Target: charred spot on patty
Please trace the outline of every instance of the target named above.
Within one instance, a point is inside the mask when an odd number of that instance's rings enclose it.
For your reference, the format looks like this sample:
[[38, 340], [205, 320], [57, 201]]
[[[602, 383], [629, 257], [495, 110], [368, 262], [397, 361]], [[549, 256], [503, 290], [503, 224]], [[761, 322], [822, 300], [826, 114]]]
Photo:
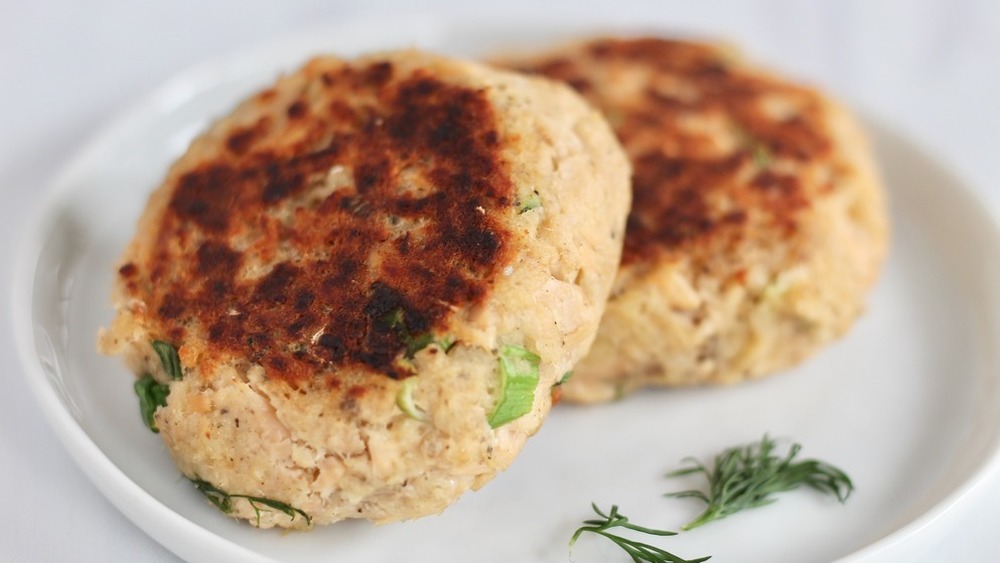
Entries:
[[241, 155], [247, 153], [258, 140], [261, 137], [267, 133], [270, 125], [270, 121], [266, 116], [257, 121], [254, 125], [235, 129], [229, 136], [226, 141], [227, 148], [233, 153], [237, 155]]
[[[312, 374], [334, 380], [340, 367], [404, 378], [396, 363], [414, 334], [445, 330], [453, 309], [476, 305], [488, 295], [491, 280], [509, 259], [513, 190], [506, 163], [500, 156], [497, 118], [486, 91], [446, 83], [423, 69], [405, 75], [386, 61], [358, 67], [340, 63], [312, 68], [311, 79], [321, 83], [322, 97], [305, 97], [273, 109], [295, 120], [296, 136], [285, 141], [281, 132], [260, 125], [232, 130], [225, 140], [226, 151], [179, 174], [158, 235], [162, 247], [139, 269], [163, 273], [149, 299], [163, 334], [179, 327], [202, 330], [213, 352], [246, 357], [267, 367], [268, 377], [297, 381]], [[347, 172], [340, 181], [327, 178], [339, 167]], [[386, 320], [399, 312], [403, 325]]]
[[308, 111], [308, 104], [303, 100], [297, 100], [289, 105], [286, 111], [287, 117], [290, 119], [298, 119], [306, 115]]

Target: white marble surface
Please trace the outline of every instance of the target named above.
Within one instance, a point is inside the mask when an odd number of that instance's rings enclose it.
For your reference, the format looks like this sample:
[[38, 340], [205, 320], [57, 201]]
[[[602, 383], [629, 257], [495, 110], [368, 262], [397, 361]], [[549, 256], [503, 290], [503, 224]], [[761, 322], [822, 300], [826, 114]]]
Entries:
[[[269, 0], [137, 2], [121, 0], [0, 0], [0, 241], [0, 376], [4, 382], [0, 405], [0, 561], [177, 561], [176, 557], [131, 524], [90, 483], [65, 452], [38, 410], [25, 382], [13, 341], [10, 296], [14, 257], [31, 213], [40, 204], [46, 183], [65, 160], [120, 109], [189, 65], [281, 34], [370, 13], [412, 11], [410, 4], [385, 2], [273, 1]], [[597, 14], [606, 21], [637, 21], [677, 30], [730, 38], [767, 64], [824, 87], [871, 114], [881, 118], [937, 154], [982, 195], [995, 214], [1000, 212], [1000, 69], [1000, 3], [989, 0], [814, 1], [770, 0], [735, 2], [708, 0], [701, 2], [572, 2], [568, 11]], [[917, 561], [995, 561], [1000, 549], [1000, 535], [994, 530], [1000, 508], [1000, 474], [983, 483], [941, 534], [943, 541]], [[474, 9], [470, 2], [422, 2], [422, 11]]]

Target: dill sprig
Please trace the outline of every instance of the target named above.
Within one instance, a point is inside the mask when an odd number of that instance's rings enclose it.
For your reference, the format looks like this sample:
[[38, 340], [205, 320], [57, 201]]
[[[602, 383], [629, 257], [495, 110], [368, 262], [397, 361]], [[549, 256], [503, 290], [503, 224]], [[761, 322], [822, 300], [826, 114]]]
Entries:
[[[133, 388], [139, 400], [140, 408], [140, 413], [145, 424], [153, 433], [160, 433], [155, 421], [155, 412], [157, 408], [165, 406], [171, 389], [168, 384], [159, 382], [150, 373], [145, 373], [134, 382]], [[178, 380], [182, 378], [183, 374], [178, 353], [174, 347], [166, 342], [158, 340], [152, 340], [151, 345], [160, 360], [166, 374], [173, 380]]]
[[206, 481], [199, 479], [190, 479], [197, 489], [215, 506], [225, 514], [231, 514], [233, 510], [233, 498], [241, 498], [248, 502], [255, 513], [257, 527], [260, 526], [260, 504], [288, 515], [293, 521], [298, 514], [305, 519], [307, 525], [311, 525], [311, 517], [305, 512], [286, 503], [266, 498], [240, 494], [233, 494], [225, 492]]
[[627, 517], [619, 513], [617, 505], [613, 505], [609, 513], [606, 514], [592, 502], [592, 508], [602, 518], [583, 521], [584, 525], [575, 531], [569, 542], [570, 551], [579, 537], [586, 532], [592, 533], [605, 537], [617, 545], [629, 555], [635, 563], [700, 563], [711, 558], [705, 557], [692, 560], [686, 560], [657, 547], [615, 534], [607, 530], [614, 528], [621, 528], [655, 536], [672, 536], [678, 533], [670, 531], [653, 529], [630, 523]]
[[133, 385], [134, 392], [138, 395], [141, 416], [144, 423], [148, 429], [155, 433], [160, 433], [156, 424], [154, 415], [157, 408], [165, 406], [170, 390], [169, 385], [159, 383], [149, 374], [145, 374], [135, 381]]
[[160, 360], [167, 375], [173, 380], [179, 380], [183, 378], [183, 374], [178, 352], [172, 345], [164, 341], [158, 340], [152, 340], [151, 345]]
[[689, 490], [665, 495], [677, 498], [698, 498], [709, 506], [700, 516], [682, 527], [683, 530], [689, 530], [715, 520], [719, 520], [742, 510], [771, 504], [777, 500], [773, 495], [805, 485], [823, 493], [834, 495], [841, 503], [845, 502], [854, 488], [850, 478], [837, 467], [821, 461], [810, 459], [796, 462], [795, 458], [801, 449], [800, 444], [793, 444], [788, 453], [783, 457], [774, 454], [775, 442], [765, 434], [760, 443], [729, 448], [715, 458], [714, 468], [710, 469], [695, 459], [690, 458], [684, 459], [692, 466], [669, 473], [668, 478], [698, 473], [703, 473], [709, 485], [708, 493], [698, 490]]

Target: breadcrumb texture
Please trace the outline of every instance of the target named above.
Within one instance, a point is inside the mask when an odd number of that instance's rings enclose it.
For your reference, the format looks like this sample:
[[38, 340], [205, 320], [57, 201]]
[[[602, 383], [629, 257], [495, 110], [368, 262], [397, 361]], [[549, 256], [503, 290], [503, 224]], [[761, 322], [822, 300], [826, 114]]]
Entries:
[[565, 47], [544, 55], [511, 55], [498, 64], [568, 82], [607, 115], [634, 166], [634, 202], [628, 222], [623, 262], [595, 345], [562, 392], [569, 401], [605, 402], [645, 386], [685, 386], [712, 383], [734, 383], [792, 367], [845, 333], [863, 310], [865, 293], [875, 282], [887, 248], [888, 230], [885, 197], [865, 136], [855, 119], [843, 108], [820, 93], [753, 67], [731, 49], [709, 44], [653, 38], [602, 38]]
[[[244, 102], [193, 142], [152, 196], [120, 264], [114, 293], [117, 315], [98, 340], [102, 352], [122, 356], [136, 374], [149, 373], [171, 387], [166, 405], [155, 412], [155, 422], [181, 473], [229, 493], [271, 499], [304, 511], [316, 525], [359, 517], [382, 523], [437, 513], [508, 466], [551, 409], [553, 384], [589, 350], [619, 263], [630, 196], [628, 161], [604, 117], [563, 84], [408, 50], [348, 60], [320, 56]], [[532, 411], [494, 430], [487, 421], [501, 396], [498, 351], [505, 345], [523, 346], [541, 357]], [[261, 527], [309, 527], [306, 521], [260, 505], [260, 518], [246, 499], [233, 498], [233, 515]], [[149, 345], [156, 338], [178, 348], [184, 377], [170, 382]]]

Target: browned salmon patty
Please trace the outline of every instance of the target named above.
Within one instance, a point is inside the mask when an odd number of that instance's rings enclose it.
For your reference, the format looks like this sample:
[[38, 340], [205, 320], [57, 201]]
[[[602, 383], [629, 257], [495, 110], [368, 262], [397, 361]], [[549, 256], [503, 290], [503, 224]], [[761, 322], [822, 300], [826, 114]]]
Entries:
[[159, 431], [181, 472], [221, 507], [259, 527], [305, 527], [354, 517], [384, 522], [437, 513], [508, 466], [551, 408], [550, 388], [584, 355], [592, 342], [619, 262], [629, 198], [627, 160], [604, 118], [564, 84], [407, 50], [357, 59], [317, 58], [246, 101], [196, 139], [153, 194], [119, 266], [114, 297], [118, 315], [98, 343], [105, 353], [122, 355], [138, 376], [149, 425]]
[[865, 137], [853, 116], [824, 95], [749, 65], [732, 50], [709, 44], [654, 38], [600, 38], [540, 54], [506, 57], [500, 65], [564, 81], [576, 89], [608, 117], [633, 164], [633, 206], [629, 217], [622, 265], [595, 345], [563, 392], [568, 399], [583, 402], [606, 401], [641, 387], [730, 383], [769, 374], [796, 364], [844, 333], [863, 309], [865, 294], [875, 281], [886, 249], [888, 233], [884, 196]]

